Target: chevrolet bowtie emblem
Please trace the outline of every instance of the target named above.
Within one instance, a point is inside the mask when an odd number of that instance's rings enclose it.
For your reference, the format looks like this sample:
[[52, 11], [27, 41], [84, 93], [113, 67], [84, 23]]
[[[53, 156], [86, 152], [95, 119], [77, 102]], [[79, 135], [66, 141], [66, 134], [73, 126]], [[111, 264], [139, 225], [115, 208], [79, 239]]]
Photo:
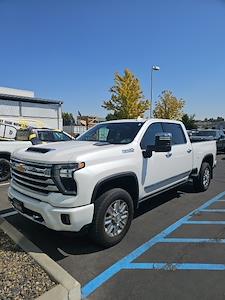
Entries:
[[25, 171], [25, 167], [24, 164], [20, 164], [22, 163], [18, 164], [16, 168], [17, 170], [18, 171], [22, 173], [26, 172]]

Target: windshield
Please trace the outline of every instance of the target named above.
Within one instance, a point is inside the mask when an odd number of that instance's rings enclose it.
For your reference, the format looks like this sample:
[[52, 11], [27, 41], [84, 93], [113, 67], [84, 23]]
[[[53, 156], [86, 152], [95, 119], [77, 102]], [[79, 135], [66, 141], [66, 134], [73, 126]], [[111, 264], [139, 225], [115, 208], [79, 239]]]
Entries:
[[53, 131], [53, 137], [55, 141], [68, 141], [72, 140], [69, 136], [62, 132], [55, 131], [54, 133]]
[[46, 142], [54, 142], [63, 141], [67, 141], [71, 140], [71, 138], [62, 132], [58, 131], [54, 131], [46, 130], [47, 131], [42, 130], [38, 132], [38, 136], [41, 141]]
[[112, 144], [127, 144], [132, 142], [139, 131], [143, 124], [143, 122], [126, 122], [122, 123], [113, 123], [101, 124], [97, 125], [89, 130], [77, 139], [77, 140], [81, 141], [85, 141], [106, 142]]
[[216, 137], [216, 131], [200, 131], [196, 133], [193, 135], [202, 136], [211, 136]]

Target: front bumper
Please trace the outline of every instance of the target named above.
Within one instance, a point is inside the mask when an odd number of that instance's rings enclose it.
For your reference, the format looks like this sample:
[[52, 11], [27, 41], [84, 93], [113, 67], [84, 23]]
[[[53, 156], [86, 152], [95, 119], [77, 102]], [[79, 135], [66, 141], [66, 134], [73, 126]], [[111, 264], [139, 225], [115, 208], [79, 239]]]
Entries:
[[[58, 231], [66, 231], [77, 232], [81, 230], [84, 226], [91, 223], [93, 218], [94, 208], [94, 204], [87, 205], [73, 208], [62, 208], [54, 207], [48, 203], [29, 197], [25, 195], [10, 187], [8, 193], [10, 201], [16, 200], [22, 203], [24, 209], [22, 211], [15, 209], [21, 214], [37, 223], [44, 225], [49, 228]], [[62, 215], [69, 215], [70, 224], [64, 224], [62, 220]]]

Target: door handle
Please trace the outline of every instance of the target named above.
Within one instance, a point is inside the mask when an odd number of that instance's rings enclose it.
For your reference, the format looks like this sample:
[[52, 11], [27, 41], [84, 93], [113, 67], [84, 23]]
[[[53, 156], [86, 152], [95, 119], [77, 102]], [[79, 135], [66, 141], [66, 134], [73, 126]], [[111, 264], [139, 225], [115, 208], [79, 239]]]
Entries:
[[192, 151], [192, 149], [188, 149], [187, 152], [187, 153], [191, 153]]
[[172, 153], [170, 152], [166, 154], [167, 159], [168, 158], [172, 156]]

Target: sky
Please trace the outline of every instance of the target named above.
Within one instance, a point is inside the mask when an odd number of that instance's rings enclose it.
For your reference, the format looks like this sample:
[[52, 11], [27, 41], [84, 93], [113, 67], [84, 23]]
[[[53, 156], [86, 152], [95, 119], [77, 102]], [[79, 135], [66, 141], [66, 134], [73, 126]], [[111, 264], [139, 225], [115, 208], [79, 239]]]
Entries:
[[64, 101], [63, 110], [75, 114], [79, 111], [84, 115], [89, 114], [101, 116], [105, 116], [108, 112], [101, 107], [103, 101], [110, 98], [109, 88], [113, 85], [115, 72], [123, 73], [125, 68], [130, 69], [140, 81], [145, 97], [150, 99], [150, 77], [152, 64], [160, 66], [160, 71], [153, 73], [153, 100], [156, 101], [163, 90], [171, 90], [177, 98], [183, 98], [186, 102], [184, 110], [189, 114], [195, 114], [197, 119], [208, 117], [225, 116], [225, 0], [63, 0], [0, 0], [0, 86], [33, 90], [38, 97], [53, 99], [60, 99]]

